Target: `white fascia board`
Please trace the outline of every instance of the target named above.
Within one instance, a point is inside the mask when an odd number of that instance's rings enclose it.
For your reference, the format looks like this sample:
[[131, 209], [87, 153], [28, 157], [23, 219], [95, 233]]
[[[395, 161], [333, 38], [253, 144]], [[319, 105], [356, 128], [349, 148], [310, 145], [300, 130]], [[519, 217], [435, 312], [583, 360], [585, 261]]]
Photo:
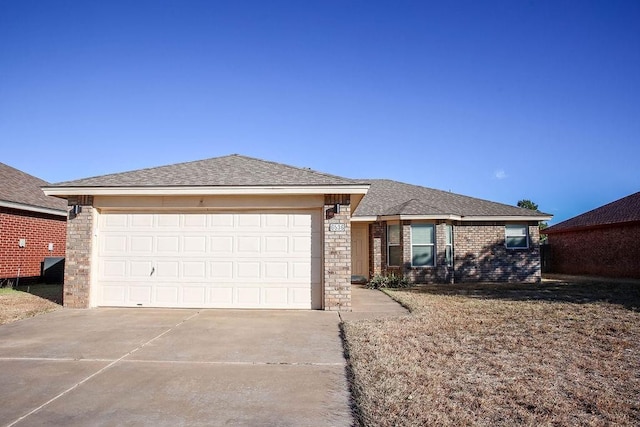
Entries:
[[378, 220], [378, 217], [376, 216], [356, 216], [358, 217], [353, 217], [351, 218], [351, 222], [374, 222]]
[[[535, 221], [549, 221], [553, 216], [463, 216], [451, 214], [433, 214], [431, 215], [395, 215], [363, 217], [352, 218], [352, 221], [374, 221], [378, 220], [387, 221], [410, 220], [446, 220], [467, 222], [476, 221], [510, 222]], [[365, 219], [358, 219], [360, 218], [367, 218]]]
[[552, 216], [466, 216], [461, 219], [463, 221], [506, 221], [510, 222], [535, 221], [547, 221], [552, 219]]
[[65, 211], [50, 208], [33, 206], [12, 202], [4, 201], [0, 201], [0, 206], [3, 207], [33, 212], [55, 215], [65, 217], [67, 216], [67, 212]]
[[379, 216], [380, 220], [388, 221], [391, 220], [460, 220], [461, 218], [460, 216], [451, 214], [433, 214], [429, 215], [395, 215]]
[[228, 187], [181, 187], [177, 186], [167, 187], [43, 187], [44, 193], [49, 196], [91, 195], [96, 196], [138, 196], [161, 195], [166, 196], [174, 195], [178, 196], [183, 195], [302, 195], [325, 194], [366, 194], [370, 185], [337, 185], [335, 186], [250, 186]]

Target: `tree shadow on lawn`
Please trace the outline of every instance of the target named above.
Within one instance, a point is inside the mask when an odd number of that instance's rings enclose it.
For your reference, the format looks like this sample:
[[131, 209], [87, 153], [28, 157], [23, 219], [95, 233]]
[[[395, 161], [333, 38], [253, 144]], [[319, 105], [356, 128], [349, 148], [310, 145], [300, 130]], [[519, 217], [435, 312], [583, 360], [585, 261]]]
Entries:
[[411, 289], [412, 292], [425, 293], [437, 295], [444, 295], [467, 296], [471, 298], [498, 299], [517, 301], [533, 301], [564, 302], [581, 304], [602, 302], [620, 305], [629, 310], [640, 311], [640, 281], [577, 277], [573, 278], [549, 276], [540, 283], [497, 283], [481, 282], [450, 284], [427, 284], [417, 286]]
[[63, 284], [35, 284], [33, 285], [21, 285], [16, 287], [15, 290], [24, 292], [29, 293], [48, 300], [60, 305], [62, 305], [63, 301]]

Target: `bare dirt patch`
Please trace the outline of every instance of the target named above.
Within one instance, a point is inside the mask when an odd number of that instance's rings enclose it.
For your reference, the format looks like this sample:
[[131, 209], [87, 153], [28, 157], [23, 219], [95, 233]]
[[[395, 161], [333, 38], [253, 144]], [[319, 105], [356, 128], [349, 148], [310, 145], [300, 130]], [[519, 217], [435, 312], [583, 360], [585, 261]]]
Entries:
[[54, 298], [52, 292], [58, 293], [51, 288], [41, 289], [36, 285], [29, 290], [31, 291], [40, 292], [43, 297], [30, 293], [6, 288], [0, 288], [0, 325], [6, 324], [12, 322], [25, 318], [31, 317], [61, 308], [61, 306], [50, 299]]
[[388, 292], [412, 311], [412, 317], [346, 322], [344, 326], [348, 359], [352, 375], [352, 385], [361, 424], [369, 426], [458, 425], [640, 425], [640, 316], [638, 298], [638, 283], [608, 283], [604, 290], [595, 283], [578, 283], [557, 281], [536, 285], [432, 285], [418, 289]]

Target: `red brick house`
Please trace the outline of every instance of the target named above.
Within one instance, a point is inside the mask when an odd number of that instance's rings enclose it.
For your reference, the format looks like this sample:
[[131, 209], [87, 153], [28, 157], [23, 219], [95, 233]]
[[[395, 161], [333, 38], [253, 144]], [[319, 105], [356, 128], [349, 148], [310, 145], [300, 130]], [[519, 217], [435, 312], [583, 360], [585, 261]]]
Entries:
[[40, 280], [43, 260], [47, 257], [65, 257], [67, 215], [66, 202], [57, 198], [46, 196], [40, 187], [49, 183], [0, 162], [0, 285], [5, 286], [32, 282]]
[[551, 272], [556, 273], [617, 277], [640, 278], [640, 192], [633, 194], [600, 207], [545, 229], [551, 250]]

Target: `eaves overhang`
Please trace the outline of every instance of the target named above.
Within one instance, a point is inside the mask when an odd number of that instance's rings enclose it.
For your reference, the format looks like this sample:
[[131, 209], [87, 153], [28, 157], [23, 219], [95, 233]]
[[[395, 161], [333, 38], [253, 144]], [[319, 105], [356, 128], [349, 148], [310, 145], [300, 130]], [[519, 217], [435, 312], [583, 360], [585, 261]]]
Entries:
[[46, 195], [60, 197], [88, 195], [99, 196], [161, 196], [210, 195], [306, 195], [329, 194], [366, 194], [369, 188], [368, 184], [361, 185], [329, 185], [307, 186], [162, 186], [154, 187], [142, 186], [120, 187], [90, 187], [86, 186], [66, 187], [50, 186], [42, 188]]
[[480, 222], [489, 221], [511, 222], [526, 221], [549, 221], [553, 216], [491, 216], [487, 215], [469, 216], [464, 216], [452, 214], [406, 215], [408, 214], [399, 214], [397, 215], [363, 216], [352, 217], [351, 222], [358, 222], [392, 221], [405, 220], [443, 220], [467, 222], [472, 222], [476, 221]]
[[50, 208], [28, 205], [19, 203], [0, 200], [0, 207], [2, 207], [32, 212], [41, 213], [66, 217], [68, 213], [64, 210], [59, 210]]

